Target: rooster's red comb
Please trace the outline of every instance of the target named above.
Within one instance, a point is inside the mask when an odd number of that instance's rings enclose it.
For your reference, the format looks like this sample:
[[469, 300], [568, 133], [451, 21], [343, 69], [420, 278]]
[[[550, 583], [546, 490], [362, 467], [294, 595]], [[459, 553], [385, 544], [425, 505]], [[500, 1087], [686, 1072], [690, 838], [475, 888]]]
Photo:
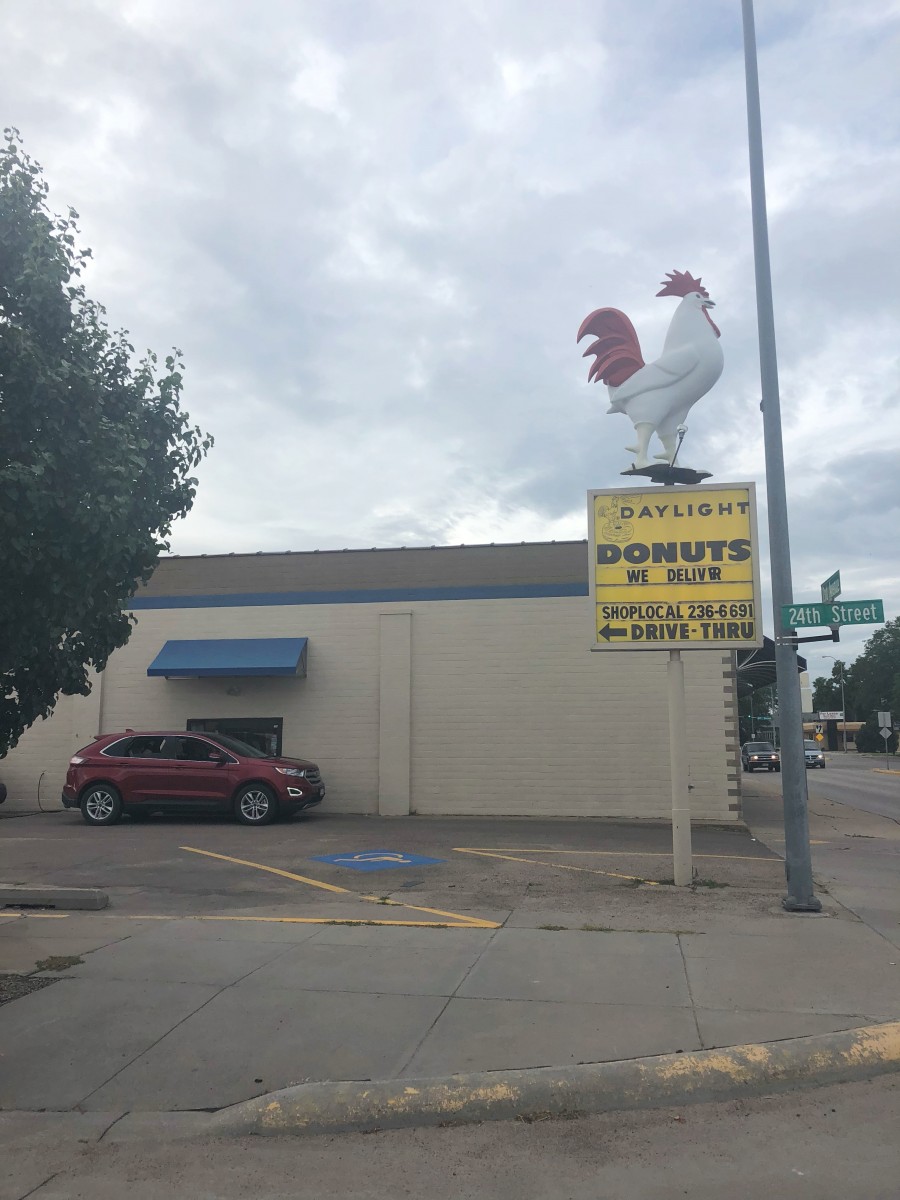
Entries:
[[700, 292], [704, 297], [709, 298], [709, 292], [702, 286], [701, 278], [695, 278], [688, 272], [681, 272], [676, 270], [668, 273], [660, 291], [656, 293], [657, 297], [667, 296], [684, 297], [693, 292]]

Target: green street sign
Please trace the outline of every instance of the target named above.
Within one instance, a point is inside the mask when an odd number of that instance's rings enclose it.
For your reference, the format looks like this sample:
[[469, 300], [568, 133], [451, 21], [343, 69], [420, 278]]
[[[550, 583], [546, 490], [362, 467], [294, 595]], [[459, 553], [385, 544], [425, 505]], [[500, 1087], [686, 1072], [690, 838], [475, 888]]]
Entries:
[[783, 627], [795, 628], [879, 623], [885, 621], [883, 601], [879, 600], [837, 601], [832, 603], [783, 605], [781, 609]]
[[841, 593], [841, 586], [840, 573], [838, 570], [821, 584], [821, 598], [823, 604], [828, 604], [835, 600]]

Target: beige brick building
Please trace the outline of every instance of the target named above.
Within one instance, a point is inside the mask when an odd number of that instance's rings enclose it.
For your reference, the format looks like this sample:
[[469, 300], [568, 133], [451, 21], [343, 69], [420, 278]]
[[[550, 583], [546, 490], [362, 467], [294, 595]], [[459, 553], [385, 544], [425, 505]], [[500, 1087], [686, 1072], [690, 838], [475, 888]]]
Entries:
[[[0, 766], [11, 795], [57, 806], [69, 756], [99, 732], [136, 729], [216, 728], [319, 763], [328, 788], [325, 810], [357, 813], [496, 814], [666, 818], [670, 812], [665, 652], [593, 653], [586, 542], [166, 558], [132, 603], [137, 624], [128, 645], [116, 652], [88, 698], [63, 698], [52, 718], [31, 728]], [[694, 818], [722, 822], [740, 819], [733, 656], [725, 650], [685, 653], [691, 798]], [[304, 675], [171, 678], [148, 676], [148, 667], [171, 640], [308, 638]]]

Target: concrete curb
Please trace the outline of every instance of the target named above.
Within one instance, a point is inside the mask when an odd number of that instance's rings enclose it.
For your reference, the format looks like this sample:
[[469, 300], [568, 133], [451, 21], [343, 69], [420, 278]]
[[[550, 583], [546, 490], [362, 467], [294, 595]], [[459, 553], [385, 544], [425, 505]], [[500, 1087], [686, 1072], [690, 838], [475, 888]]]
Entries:
[[900, 1021], [834, 1033], [781, 1041], [564, 1068], [541, 1068], [465, 1074], [431, 1079], [306, 1084], [263, 1095], [220, 1111], [210, 1119], [208, 1136], [314, 1134], [506, 1120], [572, 1116], [706, 1102], [869, 1078], [900, 1069]]
[[14, 911], [18, 907], [32, 907], [36, 906], [72, 910], [99, 910], [108, 907], [108, 895], [100, 889], [41, 886], [0, 885], [0, 914], [5, 908]]

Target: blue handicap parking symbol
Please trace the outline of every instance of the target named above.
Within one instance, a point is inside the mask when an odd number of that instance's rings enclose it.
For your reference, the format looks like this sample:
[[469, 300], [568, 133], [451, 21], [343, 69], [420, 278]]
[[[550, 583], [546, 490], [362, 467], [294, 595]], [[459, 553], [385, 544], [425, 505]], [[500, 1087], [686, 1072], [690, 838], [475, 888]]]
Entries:
[[389, 850], [371, 850], [362, 852], [322, 856], [312, 856], [312, 861], [320, 861], [355, 870], [368, 872], [412, 866], [425, 866], [444, 862], [444, 860]]

